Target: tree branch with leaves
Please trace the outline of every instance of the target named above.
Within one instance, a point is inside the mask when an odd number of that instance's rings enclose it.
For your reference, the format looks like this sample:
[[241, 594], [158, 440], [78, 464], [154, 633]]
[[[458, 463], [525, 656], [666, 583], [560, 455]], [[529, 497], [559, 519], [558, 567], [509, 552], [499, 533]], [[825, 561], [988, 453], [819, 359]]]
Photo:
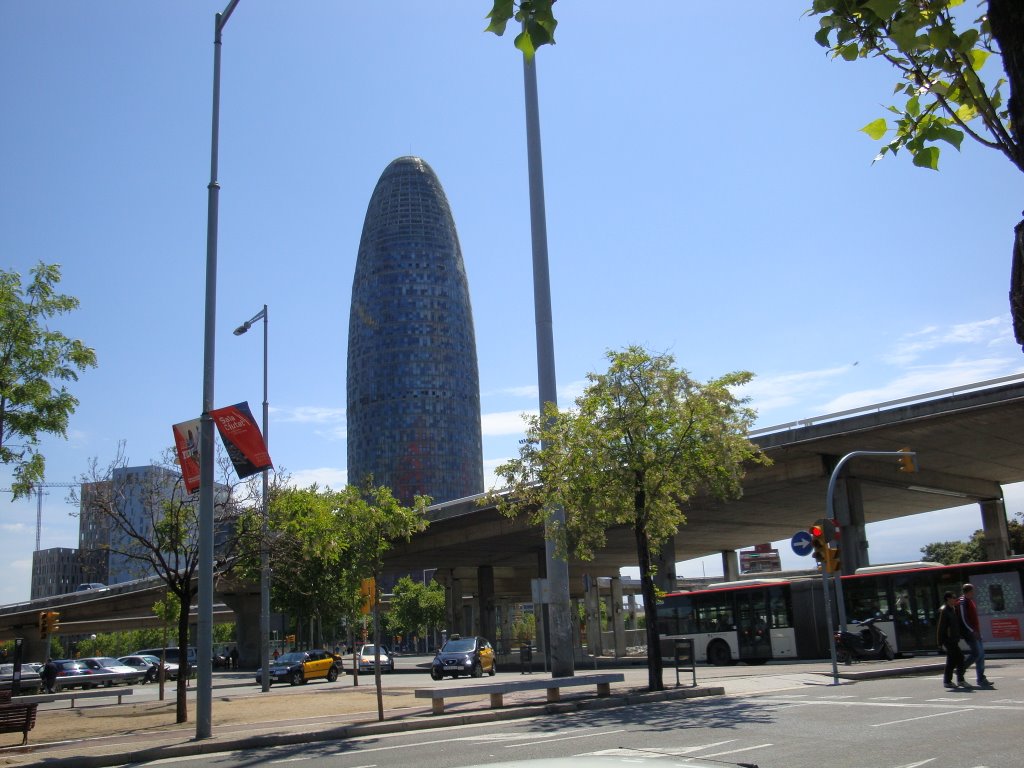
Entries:
[[[886, 108], [895, 118], [878, 118], [861, 128], [872, 139], [886, 141], [875, 160], [906, 149], [916, 166], [937, 171], [943, 142], [959, 150], [965, 134], [981, 145], [1000, 152], [1019, 170], [1024, 172], [1024, 4], [1017, 0], [988, 0], [986, 13], [974, 18], [963, 9], [963, 0], [815, 0], [809, 13], [820, 18], [815, 40], [835, 57], [848, 61], [879, 57], [894, 67], [900, 75], [893, 92], [901, 101]], [[1009, 299], [1016, 342], [1024, 346], [1024, 219], [1016, 225], [1012, 253]], [[993, 56], [1002, 61], [1004, 77], [985, 67]], [[990, 72], [988, 83], [981, 75]]]
[[69, 338], [49, 325], [52, 320], [78, 308], [78, 298], [56, 292], [61, 278], [60, 266], [40, 263], [30, 271], [32, 279], [25, 285], [17, 272], [0, 270], [0, 463], [13, 467], [12, 491], [14, 499], [29, 495], [34, 484], [43, 481], [45, 473], [45, 456], [39, 451], [40, 435], [50, 434], [66, 438], [70, 415], [74, 413], [79, 402], [61, 382], [77, 381], [79, 372], [96, 366], [96, 353], [80, 340]]

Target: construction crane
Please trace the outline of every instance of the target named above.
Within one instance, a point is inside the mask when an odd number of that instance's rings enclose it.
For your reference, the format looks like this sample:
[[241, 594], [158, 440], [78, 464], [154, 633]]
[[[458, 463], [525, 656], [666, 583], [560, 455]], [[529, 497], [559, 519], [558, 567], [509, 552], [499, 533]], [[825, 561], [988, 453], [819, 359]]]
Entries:
[[[36, 494], [37, 498], [36, 530], [35, 543], [35, 551], [39, 551], [41, 547], [42, 498], [45, 493], [43, 489], [52, 487], [73, 488], [79, 487], [81, 483], [55, 482], [33, 483], [32, 492]], [[12, 489], [6, 488], [2, 488], [0, 492], [12, 492]]]

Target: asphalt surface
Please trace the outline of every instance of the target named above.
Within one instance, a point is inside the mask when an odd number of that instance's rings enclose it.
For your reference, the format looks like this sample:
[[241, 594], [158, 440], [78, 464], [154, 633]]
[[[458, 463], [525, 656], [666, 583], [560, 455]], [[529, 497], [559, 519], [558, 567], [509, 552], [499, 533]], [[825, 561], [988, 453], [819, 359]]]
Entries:
[[[429, 687], [459, 687], [525, 678], [509, 671], [479, 680], [462, 679], [433, 684], [424, 670], [382, 676], [381, 702], [384, 718], [378, 718], [378, 697], [372, 675], [360, 675], [358, 687], [349, 676], [331, 685], [322, 680], [292, 688], [276, 687], [266, 695], [253, 682], [253, 672], [216, 673], [212, 699], [212, 737], [196, 740], [194, 688], [189, 694], [187, 723], [176, 724], [173, 688], [168, 688], [166, 700], [116, 704], [116, 699], [83, 699], [72, 710], [66, 702], [41, 708], [27, 747], [20, 746], [21, 734], [0, 734], [0, 766], [44, 765], [88, 768], [276, 745], [342, 739], [360, 735], [433, 728], [599, 707], [603, 708], [671, 698], [751, 695], [815, 685], [835, 684], [831, 662], [769, 663], [763, 666], [697, 667], [695, 687], [691, 671], [681, 672], [678, 687], [674, 669], [665, 669], [666, 692], [647, 692], [647, 668], [641, 663], [626, 664], [602, 663], [599, 671], [622, 671], [626, 681], [612, 685], [610, 698], [598, 698], [594, 687], [563, 689], [560, 703], [547, 704], [544, 690], [507, 694], [502, 709], [490, 709], [488, 696], [448, 699], [444, 715], [431, 715], [429, 699], [415, 699], [415, 689]], [[870, 662], [838, 667], [839, 683], [864, 678], [913, 674], [941, 674], [941, 660], [934, 656], [890, 661]], [[592, 665], [576, 668], [579, 677], [595, 670]]]

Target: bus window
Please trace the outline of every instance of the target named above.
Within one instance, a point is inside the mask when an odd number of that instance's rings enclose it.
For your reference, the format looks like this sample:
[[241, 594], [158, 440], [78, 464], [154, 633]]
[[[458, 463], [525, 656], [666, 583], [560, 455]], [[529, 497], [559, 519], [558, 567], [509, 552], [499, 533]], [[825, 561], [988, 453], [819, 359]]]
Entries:
[[792, 619], [792, 610], [789, 598], [790, 593], [788, 587], [775, 586], [768, 589], [768, 597], [770, 612], [770, 626], [774, 628], [788, 628], [793, 626]]

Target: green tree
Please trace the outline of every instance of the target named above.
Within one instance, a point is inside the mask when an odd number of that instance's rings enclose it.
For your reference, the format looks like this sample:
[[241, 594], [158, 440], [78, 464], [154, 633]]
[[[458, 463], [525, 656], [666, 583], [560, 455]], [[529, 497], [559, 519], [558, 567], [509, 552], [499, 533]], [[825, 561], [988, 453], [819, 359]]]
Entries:
[[[495, 473], [509, 485], [507, 491], [490, 497], [506, 515], [527, 514], [532, 525], [543, 525], [550, 509], [560, 505], [566, 512], [565, 528], [554, 532], [558, 552], [587, 561], [605, 545], [607, 529], [625, 524], [633, 528], [644, 604], [652, 614], [657, 603], [652, 554], [685, 523], [684, 504], [697, 493], [709, 493], [721, 498], [739, 496], [746, 463], [768, 461], [745, 436], [756, 415], [731, 391], [753, 378], [746, 372], [732, 373], [703, 384], [695, 381], [668, 355], [655, 355], [635, 346], [607, 354], [611, 365], [605, 374], [588, 374], [589, 383], [572, 410], [562, 411], [551, 405], [541, 418], [530, 415], [519, 457], [499, 466]], [[656, 622], [647, 624], [649, 686], [652, 691], [663, 689], [661, 658]]]
[[[321, 627], [332, 624], [351, 612], [353, 604], [351, 583], [340, 576], [345, 569], [345, 557], [350, 545], [344, 517], [342, 494], [314, 484], [306, 488], [279, 488], [270, 494], [271, 563], [288, 563], [287, 572], [279, 571], [271, 581], [273, 603], [276, 609], [288, 613], [300, 627], [309, 619], [315, 619]], [[255, 582], [259, 577], [259, 549], [254, 547], [250, 553], [248, 574]], [[250, 527], [258, 530], [259, 521], [254, 519]], [[258, 546], [258, 536], [248, 539]]]
[[[189, 647], [189, 613], [195, 597], [200, 558], [199, 527], [199, 494], [189, 494], [175, 465], [173, 451], [166, 452], [162, 464], [147, 468], [147, 473], [126, 472], [128, 463], [122, 442], [114, 459], [103, 469], [96, 459], [91, 460], [89, 471], [81, 476], [81, 499], [77, 490], [71, 496], [94, 524], [110, 531], [106, 553], [129, 565], [137, 578], [157, 576], [167, 586], [167, 600], [178, 607], [176, 622], [178, 648]], [[241, 510], [256, 505], [251, 493], [255, 483], [230, 483], [232, 468], [228, 458], [220, 452], [215, 463], [223, 482], [215, 483], [214, 540], [217, 544], [215, 568], [221, 576], [226, 574], [235, 560], [240, 528]], [[186, 675], [179, 675], [176, 692], [177, 723], [188, 722]]]
[[[886, 141], [875, 160], [905, 148], [916, 165], [937, 171], [941, 141], [959, 149], [965, 135], [984, 146], [1000, 151], [1018, 170], [1024, 171], [1024, 5], [1018, 0], [988, 0], [987, 12], [974, 19], [955, 10], [964, 0], [814, 0], [809, 13], [819, 17], [819, 29], [814, 39], [835, 57], [848, 61], [879, 57], [893, 66], [899, 75], [894, 92], [900, 103], [888, 107], [893, 119], [878, 118], [861, 129], [873, 139]], [[1016, 341], [1024, 345], [1024, 220], [1016, 225], [1012, 256], [1010, 302]], [[989, 83], [982, 78], [983, 68], [993, 54], [1002, 60], [1005, 77], [989, 68]], [[1009, 96], [1005, 99], [1002, 86], [1006, 85]]]
[[[947, 565], [971, 562], [985, 561], [984, 531], [978, 528], [967, 542], [959, 541], [936, 542], [925, 545], [920, 550], [925, 561], [942, 563]], [[1008, 527], [1010, 550], [1015, 553], [1024, 553], [1024, 525], [1020, 521], [1011, 519], [1007, 521]]]
[[[424, 516], [430, 498], [417, 495], [411, 508], [401, 505], [387, 487], [372, 485], [372, 477], [361, 487], [350, 485], [338, 491], [313, 485], [303, 489], [278, 486], [270, 493], [270, 561], [288, 563], [287, 577], [272, 579], [272, 601], [276, 608], [287, 611], [297, 617], [316, 617], [323, 627], [345, 618], [351, 623], [359, 616], [362, 602], [360, 587], [365, 579], [379, 580], [384, 556], [395, 541], [409, 538], [426, 527]], [[259, 511], [249, 509], [239, 522], [243, 546], [234, 573], [242, 578], [258, 578]], [[377, 683], [379, 716], [383, 719], [382, 696], [378, 671]], [[379, 593], [373, 596], [373, 614], [379, 617]], [[380, 621], [375, 621], [375, 643], [380, 644]]]
[[445, 595], [443, 587], [437, 581], [432, 581], [428, 584], [414, 581], [409, 576], [404, 576], [399, 579], [394, 588], [389, 611], [389, 624], [392, 629], [400, 632], [407, 636], [416, 635], [423, 638], [433, 629], [443, 625], [445, 610]]
[[50, 327], [50, 321], [77, 308], [80, 304], [77, 298], [55, 292], [62, 275], [59, 266], [40, 263], [31, 270], [32, 279], [26, 286], [17, 272], [0, 270], [0, 464], [10, 465], [13, 471], [12, 488], [15, 499], [30, 494], [33, 484], [44, 480], [46, 457], [39, 451], [40, 435], [51, 434], [66, 438], [69, 419], [79, 402], [61, 382], [77, 381], [79, 372], [96, 365], [96, 353], [79, 340], [70, 338]]
[[[383, 558], [396, 541], [410, 539], [413, 534], [426, 528], [425, 511], [431, 500], [426, 496], [416, 496], [411, 507], [402, 506], [387, 486], [374, 486], [370, 476], [361, 487], [349, 485], [342, 492], [342, 508], [351, 545], [347, 557], [347, 567], [342, 572], [348, 583], [354, 587], [369, 577], [379, 584], [383, 566]], [[381, 640], [379, 586], [373, 593], [374, 642], [379, 648]], [[375, 669], [375, 680], [379, 720], [384, 718], [379, 664]]]

